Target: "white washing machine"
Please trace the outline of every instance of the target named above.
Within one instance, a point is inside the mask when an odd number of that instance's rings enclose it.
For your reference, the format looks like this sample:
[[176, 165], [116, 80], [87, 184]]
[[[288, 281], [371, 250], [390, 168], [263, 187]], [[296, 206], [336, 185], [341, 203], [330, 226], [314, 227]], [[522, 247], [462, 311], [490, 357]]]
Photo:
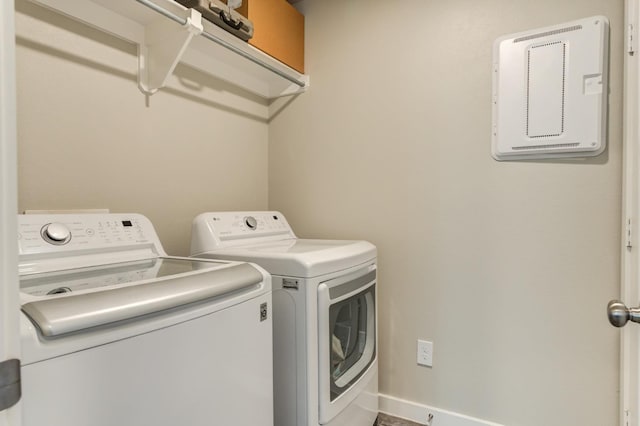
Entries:
[[255, 262], [272, 274], [273, 295], [274, 359], [274, 423], [278, 426], [328, 425], [337, 426], [371, 426], [377, 417], [378, 405], [378, 385], [376, 291], [376, 247], [365, 241], [313, 240], [297, 238], [283, 215], [278, 212], [222, 212], [201, 214], [193, 220], [191, 256]]
[[81, 215], [19, 215], [19, 262], [22, 314], [22, 418], [24, 426], [171, 426], [250, 425], [273, 426], [271, 286], [269, 275], [259, 267], [242, 262], [212, 261], [166, 256], [151, 223], [144, 216], [133, 214], [85, 214]]

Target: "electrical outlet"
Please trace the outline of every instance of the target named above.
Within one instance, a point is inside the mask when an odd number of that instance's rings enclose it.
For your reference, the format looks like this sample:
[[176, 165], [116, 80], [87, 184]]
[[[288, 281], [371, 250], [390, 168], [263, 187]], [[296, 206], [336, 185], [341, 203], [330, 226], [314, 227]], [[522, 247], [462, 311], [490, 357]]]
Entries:
[[417, 342], [417, 364], [431, 367], [433, 364], [433, 342], [429, 341], [419, 340]]

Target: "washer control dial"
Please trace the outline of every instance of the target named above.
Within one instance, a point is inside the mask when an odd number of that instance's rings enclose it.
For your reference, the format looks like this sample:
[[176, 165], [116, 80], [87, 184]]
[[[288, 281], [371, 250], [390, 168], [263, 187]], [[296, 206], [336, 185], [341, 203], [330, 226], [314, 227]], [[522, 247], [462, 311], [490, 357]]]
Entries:
[[256, 229], [258, 224], [256, 219], [252, 216], [248, 216], [244, 218], [244, 222], [247, 227], [252, 230], [254, 230]]
[[42, 228], [41, 233], [44, 240], [52, 244], [57, 245], [63, 245], [69, 242], [71, 238], [71, 232], [67, 226], [63, 224], [54, 222], [46, 225]]

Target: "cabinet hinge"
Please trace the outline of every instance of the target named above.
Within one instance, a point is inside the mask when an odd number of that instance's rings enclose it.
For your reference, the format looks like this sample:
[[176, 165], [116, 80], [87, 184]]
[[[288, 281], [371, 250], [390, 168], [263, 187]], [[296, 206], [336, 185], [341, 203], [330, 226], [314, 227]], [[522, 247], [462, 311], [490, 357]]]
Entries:
[[631, 218], [628, 218], [626, 222], [625, 231], [625, 233], [626, 247], [630, 249], [633, 247], [632, 234], [632, 223]]
[[19, 401], [21, 397], [21, 384], [20, 361], [16, 359], [11, 359], [0, 363], [0, 412], [11, 407]]
[[633, 24], [629, 24], [627, 28], [627, 53], [631, 56], [633, 56], [635, 52], [635, 45], [634, 47], [635, 36], [634, 32], [635, 30]]

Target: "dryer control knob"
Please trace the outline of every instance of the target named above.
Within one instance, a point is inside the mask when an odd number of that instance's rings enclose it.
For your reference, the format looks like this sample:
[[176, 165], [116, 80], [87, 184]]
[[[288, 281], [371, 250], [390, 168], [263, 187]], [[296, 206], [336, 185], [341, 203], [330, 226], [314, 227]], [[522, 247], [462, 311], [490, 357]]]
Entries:
[[44, 240], [52, 244], [58, 245], [62, 245], [68, 243], [71, 238], [71, 231], [63, 224], [54, 222], [46, 225], [42, 228], [41, 233]]
[[250, 216], [247, 217], [246, 216], [244, 221], [247, 227], [248, 227], [252, 230], [255, 230], [257, 227], [257, 221], [254, 217]]

